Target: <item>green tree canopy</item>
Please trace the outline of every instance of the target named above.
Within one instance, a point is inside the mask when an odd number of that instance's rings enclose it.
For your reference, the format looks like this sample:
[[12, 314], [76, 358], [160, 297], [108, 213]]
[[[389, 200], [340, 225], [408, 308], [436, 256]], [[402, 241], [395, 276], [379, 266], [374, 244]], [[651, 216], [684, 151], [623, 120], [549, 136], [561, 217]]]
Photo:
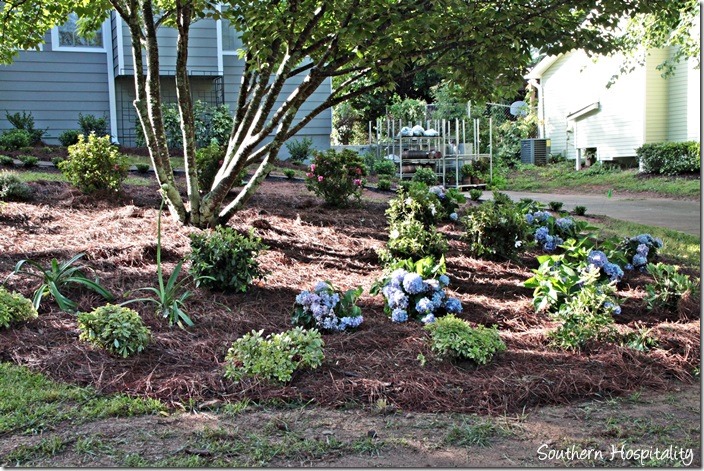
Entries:
[[[63, 21], [68, 11], [78, 12], [86, 29], [95, 28], [113, 8], [131, 31], [137, 97], [135, 105], [157, 175], [172, 215], [185, 223], [204, 227], [224, 223], [246, 203], [273, 165], [282, 145], [325, 109], [376, 90], [391, 90], [395, 80], [433, 70], [459, 85], [472, 96], [487, 97], [505, 90], [515, 91], [530, 60], [532, 47], [551, 55], [579, 48], [604, 54], [619, 47], [621, 41], [614, 32], [621, 18], [656, 12], [673, 14], [680, 9], [681, 0], [546, 0], [525, 2], [498, 0], [423, 0], [415, 2], [392, 0], [340, 0], [226, 1], [221, 12], [218, 3], [205, 0], [58, 0], [54, 3], [35, 0], [9, 0], [4, 3], [0, 36], [0, 61], [9, 62], [16, 50], [36, 47], [42, 40], [42, 33]], [[199, 188], [196, 173], [193, 113], [187, 69], [188, 39], [191, 23], [203, 18], [226, 18], [241, 36], [244, 70], [231, 133], [222, 164], [211, 188]], [[182, 201], [175, 185], [162, 121], [157, 28], [167, 26], [178, 30], [176, 86], [184, 140], [183, 150], [188, 184], [188, 198]], [[302, 113], [301, 106], [329, 78], [338, 78], [330, 96], [310, 110]], [[253, 178], [232, 197], [230, 191], [239, 180], [237, 174], [248, 165], [257, 165]], [[284, 88], [284, 83], [295, 80], [296, 86]]]

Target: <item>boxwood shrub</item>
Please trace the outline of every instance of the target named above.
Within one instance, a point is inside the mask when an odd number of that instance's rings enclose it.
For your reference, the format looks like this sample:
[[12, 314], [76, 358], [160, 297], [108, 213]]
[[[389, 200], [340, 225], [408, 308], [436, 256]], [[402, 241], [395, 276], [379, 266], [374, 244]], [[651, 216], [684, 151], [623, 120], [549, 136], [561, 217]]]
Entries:
[[701, 166], [700, 143], [695, 141], [689, 141], [687, 142], [669, 142], [649, 144], [645, 144], [636, 150], [637, 156], [644, 172], [652, 174], [666, 175], [671, 176], [688, 173], [699, 173]]

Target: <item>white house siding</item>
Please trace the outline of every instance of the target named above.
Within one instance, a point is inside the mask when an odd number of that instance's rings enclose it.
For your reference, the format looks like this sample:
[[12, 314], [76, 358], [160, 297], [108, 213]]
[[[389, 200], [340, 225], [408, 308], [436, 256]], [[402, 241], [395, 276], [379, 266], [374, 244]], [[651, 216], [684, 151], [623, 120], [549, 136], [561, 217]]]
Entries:
[[669, 98], [667, 113], [668, 119], [668, 127], [667, 140], [677, 142], [693, 140], [700, 141], [701, 117], [701, 95], [700, 91], [701, 83], [700, 70], [694, 68], [694, 60], [690, 59], [677, 65], [674, 76], [667, 79]]
[[43, 51], [21, 52], [12, 65], [0, 67], [0, 130], [12, 128], [3, 113], [31, 112], [35, 120], [35, 126], [39, 129], [48, 129], [43, 141], [53, 144], [58, 144], [58, 136], [65, 130], [78, 128], [78, 119], [80, 112], [84, 115], [91, 114], [98, 117], [109, 116], [109, 97], [106, 53], [90, 53], [66, 51], [52, 51], [49, 37]]

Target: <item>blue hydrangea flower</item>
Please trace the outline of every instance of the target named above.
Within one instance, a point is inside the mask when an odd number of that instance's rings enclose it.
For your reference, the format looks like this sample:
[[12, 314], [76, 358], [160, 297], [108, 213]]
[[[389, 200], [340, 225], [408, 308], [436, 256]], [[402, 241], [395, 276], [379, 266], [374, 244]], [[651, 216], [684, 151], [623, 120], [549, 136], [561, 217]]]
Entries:
[[387, 299], [388, 305], [391, 309], [400, 308], [404, 309], [407, 308], [409, 299], [407, 295], [402, 291], [389, 285], [387, 285], [382, 289], [382, 293], [385, 297]]
[[359, 316], [351, 317], [347, 316], [340, 319], [340, 323], [344, 326], [344, 328], [350, 327], [348, 328], [355, 328], [359, 326], [363, 321], [363, 316]]
[[312, 302], [312, 298], [314, 295], [308, 291], [303, 291], [298, 295], [296, 297], [295, 302], [305, 307], [309, 306]]
[[417, 301], [415, 308], [418, 313], [428, 313], [432, 312], [434, 307], [432, 301], [426, 297], [424, 297]]
[[605, 302], [604, 304], [604, 308], [611, 311], [612, 314], [616, 315], [620, 315], [621, 313], [621, 307], [611, 302]]
[[445, 197], [445, 195], [444, 190], [442, 186], [433, 186], [429, 188], [430, 193], [432, 193], [436, 195], [441, 199]]
[[551, 235], [547, 235], [544, 240], [543, 246], [543, 250], [550, 252], [554, 251], [556, 247], [556, 244], [555, 237]]
[[447, 275], [443, 274], [438, 277], [438, 280], [441, 286], [444, 287], [449, 285], [450, 281], [449, 277]]
[[549, 234], [549, 230], [546, 226], [542, 226], [535, 230], [534, 236], [535, 240], [539, 243], [544, 243], [546, 239]]
[[432, 323], [436, 321], [434, 314], [430, 313], [429, 313], [421, 319], [421, 323], [422, 321], [425, 325], [426, 324]]
[[639, 244], [636, 250], [636, 253], [645, 257], [647, 257], [649, 252], [649, 248], [648, 245], [642, 243], [640, 244]]
[[550, 215], [551, 214], [546, 211], [536, 211], [533, 215], [534, 219], [540, 222], [545, 222], [549, 219]]
[[639, 254], [637, 254], [633, 256], [632, 263], [635, 267], [641, 267], [646, 265], [647, 263], [647, 258]]
[[534, 217], [531, 213], [527, 213], [525, 216], [526, 222], [530, 225], [532, 225], [534, 221]]
[[415, 273], [408, 273], [404, 278], [403, 282], [403, 286], [406, 292], [410, 294], [417, 294], [423, 292], [425, 288], [425, 285], [422, 278], [419, 274]]
[[314, 288], [314, 292], [319, 294], [328, 290], [329, 288], [328, 284], [327, 283], [323, 281], [318, 281], [320, 282], [317, 282]]
[[405, 276], [408, 272], [405, 270], [400, 268], [395, 270], [391, 273], [389, 282], [393, 287], [398, 288], [402, 287], [403, 280]]
[[613, 263], [609, 262], [604, 265], [603, 268], [604, 271], [611, 281], [618, 281], [622, 278], [624, 274], [622, 269], [617, 265]]
[[653, 239], [651, 235], [649, 234], [641, 234], [636, 237], [636, 240], [641, 244], [647, 244], [645, 245], [652, 243]]
[[434, 292], [432, 296], [431, 301], [433, 305], [433, 311], [437, 310], [438, 309], [442, 306], [443, 302], [445, 299], [445, 295], [443, 291], [438, 290]]
[[406, 311], [402, 309], [396, 309], [392, 311], [392, 315], [391, 318], [392, 322], [401, 323], [406, 322], [408, 319], [408, 315]]
[[432, 279], [425, 279], [424, 282], [426, 287], [425, 291], [435, 291], [439, 289], [440, 289], [440, 284], [438, 280]]
[[565, 232], [571, 230], [574, 225], [574, 221], [570, 218], [568, 217], [564, 217], [566, 218], [560, 218], [555, 221], [556, 226], [562, 231]]
[[447, 298], [445, 301], [444, 306], [445, 310], [449, 313], [461, 313], [462, 311], [462, 306], [460, 301], [456, 298]]
[[629, 271], [633, 270], [634, 268], [635, 267], [631, 264], [629, 263], [624, 266], [624, 270]]
[[662, 248], [663, 244], [662, 239], [658, 238], [655, 238], [653, 241], [653, 246], [654, 244], [655, 248]]
[[587, 257], [587, 262], [592, 265], [597, 266], [595, 267], [600, 268], [604, 266], [604, 264], [608, 263], [608, 259], [604, 252], [596, 250], [591, 250]]
[[457, 221], [458, 219], [458, 214], [455, 212], [454, 212], [450, 214], [449, 217], [452, 221]]

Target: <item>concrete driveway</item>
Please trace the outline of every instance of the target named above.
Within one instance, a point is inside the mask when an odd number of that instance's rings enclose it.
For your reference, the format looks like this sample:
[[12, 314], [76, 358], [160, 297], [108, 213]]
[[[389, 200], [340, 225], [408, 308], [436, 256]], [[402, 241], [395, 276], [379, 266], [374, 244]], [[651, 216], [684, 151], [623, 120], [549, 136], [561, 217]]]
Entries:
[[[559, 201], [564, 203], [563, 209], [572, 211], [577, 204], [587, 207], [587, 215], [604, 215], [609, 217], [648, 225], [668, 228], [701, 237], [701, 203], [697, 201], [678, 200], [663, 198], [650, 198], [613, 196], [610, 198], [605, 195], [589, 194], [578, 195], [566, 194], [532, 193], [527, 192], [503, 191], [515, 201], [525, 198], [530, 198], [536, 201], [547, 203], [551, 201]], [[485, 191], [483, 198], [491, 200], [491, 192]]]

